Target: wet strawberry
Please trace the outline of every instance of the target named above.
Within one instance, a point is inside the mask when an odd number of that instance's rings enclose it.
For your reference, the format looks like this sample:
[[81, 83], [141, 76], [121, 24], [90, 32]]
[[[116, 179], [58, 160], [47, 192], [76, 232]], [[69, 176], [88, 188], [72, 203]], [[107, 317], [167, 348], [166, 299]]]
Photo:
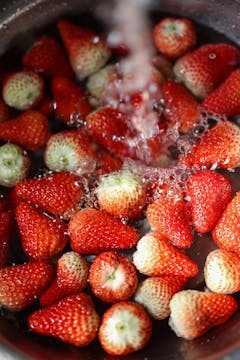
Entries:
[[135, 267], [128, 258], [119, 254], [112, 252], [104, 252], [97, 256], [93, 262], [90, 269], [90, 273], [89, 280], [93, 294], [99, 298], [103, 301], [110, 303], [114, 303], [120, 301], [129, 299], [135, 291], [138, 283], [138, 280]]
[[220, 83], [226, 79], [238, 64], [240, 59], [240, 52], [238, 48], [227, 44], [218, 43], [216, 44], [210, 44], [204, 45], [187, 54], [176, 62], [174, 66], [174, 72], [177, 78], [197, 97], [203, 99], [213, 91]]
[[211, 291], [218, 293], [227, 294], [231, 294], [240, 291], [240, 257], [236, 254], [232, 252], [220, 249], [217, 249], [210, 252], [207, 257], [205, 264], [204, 270], [204, 274], [206, 285]]
[[217, 88], [203, 101], [203, 105], [208, 111], [227, 116], [232, 116], [240, 114], [240, 90], [239, 92], [240, 84], [240, 68], [231, 73], [227, 79]]
[[193, 223], [197, 231], [201, 233], [206, 233], [212, 230], [216, 224], [221, 214], [228, 203], [231, 199], [232, 195], [232, 187], [230, 182], [227, 178], [220, 174], [210, 170], [203, 170], [189, 176], [187, 180], [187, 194], [190, 199], [190, 205]]
[[6, 143], [0, 147], [0, 185], [7, 187], [13, 187], [21, 181], [26, 178], [29, 172], [31, 161], [28, 155], [18, 146], [10, 143]]
[[5, 102], [9, 106], [21, 111], [30, 109], [36, 106], [40, 101], [43, 97], [44, 93], [44, 87], [45, 87], [43, 79], [37, 74], [31, 71], [20, 71], [11, 74], [6, 77], [3, 84], [2, 95]]
[[39, 300], [42, 306], [46, 306], [50, 305], [54, 303], [60, 299], [66, 296], [83, 290], [87, 285], [88, 276], [89, 272], [89, 266], [87, 262], [84, 257], [72, 251], [70, 251], [62, 255], [59, 259], [57, 265], [57, 274], [56, 276], [50, 285], [42, 294]]
[[206, 293], [194, 290], [186, 290], [175, 294], [170, 302], [170, 308], [171, 312], [169, 324], [175, 332], [177, 336], [182, 337], [188, 340], [194, 339], [202, 335], [211, 328], [227, 321], [237, 309], [238, 305], [235, 299], [228, 295], [225, 295], [213, 293]]
[[146, 213], [147, 219], [152, 230], [157, 232], [168, 238], [171, 242], [173, 244], [179, 247], [184, 248], [188, 247], [191, 245], [193, 238], [190, 222], [189, 210], [185, 201], [180, 199], [168, 198], [161, 197], [148, 206]]
[[0, 123], [0, 139], [12, 142], [22, 147], [27, 150], [34, 151], [39, 149], [45, 145], [50, 136], [50, 133], [47, 118], [42, 114], [38, 111], [32, 110], [28, 110], [14, 118]]
[[135, 265], [139, 272], [145, 275], [152, 276], [157, 276], [168, 275], [179, 276], [188, 278], [193, 277], [197, 274], [198, 270], [197, 266], [188, 256], [168, 242], [165, 237], [156, 233], [148, 233], [140, 239], [137, 245], [137, 249], [133, 255], [133, 261]]
[[67, 228], [65, 223], [59, 219], [50, 217], [49, 215], [44, 214], [41, 210], [30, 204], [22, 202], [18, 206], [16, 210], [16, 216], [18, 225], [20, 230], [22, 247], [25, 253], [31, 258], [37, 260], [48, 259], [62, 251], [68, 241], [66, 233]]
[[96, 188], [97, 198], [101, 209], [104, 210], [113, 215], [119, 216], [123, 218], [132, 219], [139, 217], [142, 213], [142, 210], [146, 202], [146, 191], [145, 186], [141, 178], [137, 175], [129, 171], [125, 170], [118, 170], [120, 171], [113, 172], [101, 177], [99, 181], [98, 187]]
[[172, 297], [175, 293], [183, 289], [188, 279], [182, 277], [172, 276], [163, 276], [161, 277], [150, 277], [144, 280], [140, 283], [134, 296], [134, 300], [145, 308], [153, 319], [162, 320], [166, 318], [170, 315], [170, 311], [169, 304]]
[[215, 227], [212, 232], [213, 238], [216, 244], [221, 248], [225, 250], [236, 252], [240, 257], [240, 244], [239, 240], [240, 236], [240, 226], [239, 228], [240, 220], [240, 193], [239, 191], [229, 203], [225, 209]]
[[11, 227], [12, 213], [1, 208], [0, 213], [0, 269], [6, 265], [8, 261], [10, 247]]
[[69, 235], [71, 239], [71, 246], [74, 251], [83, 254], [97, 254], [106, 251], [111, 251], [123, 249], [128, 249], [134, 246], [138, 240], [137, 234], [134, 228], [124, 224], [118, 219], [105, 212], [89, 208], [80, 211], [71, 218], [69, 225]]
[[26, 308], [33, 303], [36, 299], [40, 295], [51, 280], [53, 275], [53, 270], [52, 266], [43, 261], [39, 261], [21, 265], [15, 265], [6, 267], [0, 270], [0, 305], [10, 310], [15, 311], [20, 311]]
[[71, 131], [59, 132], [51, 136], [47, 144], [44, 156], [45, 163], [50, 170], [59, 171], [68, 171], [80, 175], [87, 173], [93, 172], [96, 162], [96, 155], [90, 140], [88, 136], [84, 133], [78, 130], [73, 130]]
[[97, 334], [99, 323], [99, 318], [92, 304], [90, 296], [83, 293], [77, 293], [69, 296], [48, 307], [38, 310], [29, 316], [28, 323], [31, 330], [42, 335], [51, 336], [79, 347], [88, 345], [90, 343], [94, 340]]
[[159, 51], [168, 58], [172, 60], [176, 59], [183, 55], [196, 45], [196, 33], [195, 28], [193, 24], [190, 20], [183, 18], [174, 18], [168, 17], [161, 19], [155, 27], [153, 33], [153, 38], [156, 46]]
[[141, 349], [145, 347], [149, 341], [152, 331], [152, 326], [151, 321], [146, 311], [138, 304], [125, 301], [123, 301], [113, 305], [104, 313], [99, 331], [99, 340], [104, 350], [111, 355], [126, 355]]
[[60, 172], [58, 173], [53, 173], [45, 174], [44, 176], [32, 179], [28, 179], [18, 184], [16, 188], [16, 193], [22, 200], [29, 201], [34, 204], [40, 206], [44, 210], [54, 215], [61, 216], [64, 218], [69, 218], [72, 214], [76, 212], [81, 205], [84, 192], [81, 178], [75, 175], [65, 172]]
[[25, 53], [22, 59], [22, 63], [25, 68], [31, 70], [41, 73], [48, 76], [61, 76], [72, 77], [73, 73], [71, 68], [65, 56], [63, 51], [60, 46], [55, 39], [49, 36], [43, 35], [35, 41], [31, 48]]
[[205, 166], [216, 166], [225, 169], [238, 167], [240, 164], [240, 130], [238, 126], [230, 121], [226, 120], [218, 123], [207, 131], [203, 135], [199, 140], [193, 147], [190, 152], [187, 156], [185, 160], [186, 164], [190, 165]]
[[58, 28], [63, 42], [66, 48], [69, 58], [72, 67], [78, 79], [82, 79], [86, 77], [95, 72], [105, 65], [111, 54], [110, 50], [101, 36], [100, 36], [94, 32], [84, 28], [79, 27], [66, 20], [60, 20], [58, 23]]
[[74, 126], [81, 125], [86, 116], [90, 113], [91, 108], [88, 102], [87, 96], [83, 90], [71, 80], [67, 78], [63, 77], [56, 77], [52, 79], [51, 86], [52, 94], [54, 102], [55, 107], [55, 111], [56, 117], [62, 121], [66, 124], [70, 126]]
[[186, 88], [180, 84], [170, 80], [163, 83], [162, 90], [165, 106], [164, 114], [167, 121], [172, 125], [179, 124], [179, 132], [189, 132], [198, 121], [200, 117], [201, 113], [201, 109], [200, 105], [196, 100], [192, 94], [188, 92]]

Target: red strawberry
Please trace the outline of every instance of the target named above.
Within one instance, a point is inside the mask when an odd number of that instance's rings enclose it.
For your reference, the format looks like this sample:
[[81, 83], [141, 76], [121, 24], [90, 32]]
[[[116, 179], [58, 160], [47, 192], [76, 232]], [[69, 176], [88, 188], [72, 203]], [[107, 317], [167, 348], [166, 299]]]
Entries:
[[128, 156], [130, 151], [129, 147], [124, 140], [128, 129], [125, 122], [125, 115], [118, 110], [108, 107], [104, 107], [106, 108], [101, 108], [89, 114], [86, 119], [87, 125], [89, 132], [95, 141], [117, 156]]
[[40, 112], [47, 117], [49, 117], [53, 114], [54, 110], [54, 103], [52, 99], [45, 97], [40, 103], [38, 107], [38, 111]]
[[80, 80], [95, 72], [105, 65], [111, 54], [110, 50], [103, 39], [99, 35], [94, 32], [84, 28], [79, 27], [65, 20], [60, 20], [58, 23], [58, 28], [63, 42], [66, 48], [69, 58], [72, 67], [78, 79]]
[[218, 219], [226, 206], [231, 199], [232, 195], [232, 187], [230, 182], [227, 178], [220, 174], [210, 170], [203, 170], [189, 176], [187, 180], [187, 194], [190, 198], [190, 205], [193, 222], [195, 227], [198, 232], [202, 233], [206, 233], [212, 230], [216, 224]]
[[87, 262], [84, 257], [72, 251], [64, 254], [59, 258], [57, 266], [57, 274], [55, 278], [48, 288], [44, 291], [40, 298], [40, 303], [43, 307], [54, 303], [60, 299], [66, 296], [80, 291], [84, 289], [87, 285], [88, 275], [89, 271], [89, 267]]
[[3, 98], [6, 104], [16, 109], [21, 111], [30, 109], [38, 105], [44, 94], [44, 87], [45, 87], [43, 79], [37, 74], [31, 71], [19, 71], [9, 75], [4, 79], [2, 93]]
[[20, 311], [26, 308], [34, 302], [51, 280], [53, 275], [53, 270], [52, 266], [48, 264], [44, 261], [38, 261], [26, 264], [20, 265], [15, 265], [4, 268], [0, 270], [0, 305], [10, 310], [15, 311]]
[[240, 163], [240, 131], [239, 127], [235, 124], [231, 122], [226, 120], [218, 123], [208, 131], [204, 133], [195, 146], [194, 145], [190, 152], [187, 156], [185, 160], [187, 165], [207, 166], [217, 166], [224, 169], [239, 167]]
[[40, 334], [57, 338], [63, 341], [79, 347], [87, 345], [93, 341], [97, 334], [99, 323], [99, 318], [92, 304], [90, 296], [83, 293], [79, 293], [67, 297], [50, 306], [36, 311], [30, 315], [28, 321], [30, 329], [35, 332]]
[[162, 90], [165, 106], [164, 114], [166, 119], [170, 124], [174, 125], [179, 122], [179, 132], [189, 132], [198, 121], [200, 117], [201, 113], [201, 109], [200, 105], [196, 100], [192, 94], [185, 89], [182, 85], [170, 80], [163, 83]]
[[17, 144], [28, 150], [34, 151], [39, 149], [45, 145], [47, 141], [50, 136], [50, 133], [47, 119], [44, 115], [37, 111], [33, 110], [29, 110], [24, 112], [13, 119], [6, 121], [0, 123], [0, 139], [12, 142]]
[[155, 27], [153, 33], [153, 38], [156, 46], [158, 50], [168, 58], [174, 60], [178, 58], [183, 55], [196, 45], [196, 33], [195, 28], [192, 22], [185, 18], [174, 18], [168, 17], [162, 19]]
[[115, 355], [126, 355], [139, 350], [145, 347], [149, 341], [152, 333], [152, 326], [151, 321], [146, 311], [138, 304], [132, 303], [133, 302], [122, 301], [113, 305], [104, 313], [99, 330], [99, 340], [103, 348], [108, 354]]
[[152, 276], [157, 276], [168, 275], [179, 276], [188, 278], [193, 277], [197, 274], [198, 268], [196, 264], [184, 253], [172, 245], [161, 235], [157, 233], [148, 233], [143, 237], [141, 238], [137, 245], [137, 249], [133, 256], [133, 261], [139, 272], [145, 275]]
[[240, 68], [231, 73], [227, 79], [217, 88], [203, 101], [203, 105], [208, 111], [227, 116], [232, 116], [240, 114]]
[[206, 285], [211, 291], [218, 293], [227, 294], [231, 294], [240, 291], [240, 257], [236, 254], [232, 252], [220, 249], [212, 250], [207, 257], [204, 269], [204, 274]]
[[49, 140], [44, 154], [44, 158], [45, 162], [49, 169], [56, 171], [67, 171], [81, 175], [87, 173], [93, 172], [96, 162], [96, 154], [93, 148], [89, 138], [86, 134], [78, 130], [73, 130], [71, 131], [59, 132], [51, 136]]
[[36, 205], [40, 206], [44, 210], [55, 215], [61, 216], [65, 218], [69, 218], [80, 207], [84, 193], [82, 182], [78, 176], [65, 172], [60, 172], [58, 173], [50, 173], [38, 178], [28, 179], [18, 184], [16, 188], [17, 196], [26, 201], [29, 201]]
[[196, 96], [202, 99], [204, 98], [214, 90], [234, 69], [238, 65], [240, 58], [240, 51], [236, 47], [226, 44], [218, 43], [216, 44], [211, 44], [203, 45], [178, 60], [174, 66], [174, 72], [178, 79], [183, 82], [186, 87]]
[[21, 236], [21, 241], [24, 252], [31, 258], [37, 260], [48, 259], [62, 251], [65, 246], [66, 246], [68, 239], [66, 235], [66, 224], [58, 218], [52, 218], [48, 215], [44, 214], [41, 210], [30, 204], [21, 202], [16, 209], [16, 216]]
[[0, 122], [4, 121], [8, 119], [10, 110], [6, 103], [2, 100], [0, 98]]
[[106, 251], [111, 251], [123, 249], [128, 249], [134, 246], [138, 242], [138, 237], [135, 229], [122, 223], [119, 219], [115, 218], [107, 213], [94, 209], [86, 208], [73, 216], [70, 221], [69, 226], [69, 235], [71, 239], [71, 246], [74, 251], [83, 254], [97, 254]]
[[120, 301], [129, 299], [135, 291], [138, 283], [138, 279], [136, 273], [136, 268], [127, 257], [121, 255], [113, 252], [104, 252], [96, 257], [91, 266], [90, 271], [89, 280], [93, 294], [97, 297], [106, 302], [110, 303], [114, 303]]
[[49, 36], [43, 35], [35, 41], [33, 45], [24, 55], [22, 59], [22, 63], [25, 68], [39, 72], [49, 76], [61, 76], [72, 77], [73, 73], [71, 68], [65, 56], [63, 51], [55, 39]]
[[175, 245], [182, 248], [185, 248], [191, 245], [193, 239], [193, 235], [191, 230], [189, 213], [187, 205], [185, 201], [181, 199], [167, 198], [162, 197], [157, 200], [148, 206], [146, 213], [147, 218], [150, 226], [152, 230], [157, 232], [165, 236]]
[[224, 323], [230, 318], [237, 309], [238, 305], [235, 299], [228, 295], [225, 295], [213, 293], [209, 293], [193, 290], [185, 290], [175, 294], [170, 302], [170, 308], [171, 312], [169, 324], [175, 332], [177, 336], [184, 338], [188, 340], [194, 339], [202, 335], [213, 327]]
[[29, 172], [31, 161], [28, 155], [19, 146], [9, 143], [0, 146], [0, 185], [7, 187], [13, 187], [21, 181], [26, 178]]
[[91, 109], [86, 95], [84, 91], [78, 86], [69, 79], [62, 77], [54, 77], [51, 83], [51, 86], [53, 98], [55, 105], [55, 112], [56, 116], [66, 124], [71, 126], [81, 124], [90, 111]]
[[97, 198], [101, 209], [104, 210], [113, 215], [119, 216], [123, 218], [132, 219], [137, 218], [141, 216], [143, 207], [146, 203], [146, 189], [144, 184], [141, 178], [136, 174], [127, 170], [120, 170], [115, 172], [110, 173], [101, 177], [97, 189], [96, 187]]
[[6, 265], [8, 261], [9, 252], [10, 248], [11, 225], [12, 213], [9, 211], [5, 211], [1, 209], [0, 212], [0, 269]]
[[100, 175], [102, 175], [110, 173], [114, 171], [119, 170], [122, 168], [122, 161], [118, 158], [114, 156], [110, 153], [107, 151], [101, 149], [98, 153], [98, 158], [96, 168], [96, 173]]
[[213, 231], [212, 235], [215, 242], [220, 248], [230, 251], [236, 252], [240, 257], [240, 226], [239, 228], [240, 220], [240, 193], [239, 191], [229, 203], [224, 211], [221, 216], [218, 222]]
[[157, 320], [162, 320], [166, 318], [170, 315], [170, 311], [169, 304], [172, 297], [175, 293], [183, 289], [188, 279], [180, 277], [174, 276], [163, 276], [161, 277], [150, 277], [144, 280], [140, 283], [136, 292], [134, 296], [134, 300], [145, 308], [148, 312], [151, 317]]

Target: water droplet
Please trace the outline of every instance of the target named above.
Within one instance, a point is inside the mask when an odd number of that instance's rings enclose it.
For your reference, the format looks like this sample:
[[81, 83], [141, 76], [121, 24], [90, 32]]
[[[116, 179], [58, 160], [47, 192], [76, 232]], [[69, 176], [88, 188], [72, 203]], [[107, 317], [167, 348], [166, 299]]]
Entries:
[[214, 53], [210, 53], [209, 56], [210, 59], [212, 60], [216, 59], [216, 54]]

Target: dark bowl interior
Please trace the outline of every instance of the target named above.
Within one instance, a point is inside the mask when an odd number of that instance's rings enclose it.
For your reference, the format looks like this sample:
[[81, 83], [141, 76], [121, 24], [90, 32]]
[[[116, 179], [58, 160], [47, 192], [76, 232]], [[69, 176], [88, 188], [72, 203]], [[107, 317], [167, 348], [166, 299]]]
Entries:
[[[11, 66], [11, 59], [16, 57], [29, 46], [33, 40], [43, 29], [51, 32], [56, 19], [63, 16], [74, 20], [83, 26], [96, 27], [94, 18], [95, 8], [107, 4], [112, 5], [111, 1], [69, 0], [64, 1], [40, 0], [33, 2], [29, 0], [2, 1], [0, 5], [0, 53], [4, 66]], [[148, 347], [140, 352], [126, 357], [127, 360], [151, 360], [155, 359], [168, 360], [175, 360], [220, 359], [226, 354], [233, 354], [225, 359], [240, 359], [240, 354], [237, 350], [240, 345], [240, 311], [224, 325], [212, 330], [202, 337], [193, 341], [184, 341], [176, 337], [167, 325], [167, 321], [158, 322], [154, 323], [154, 334]], [[40, 360], [63, 360], [67, 359], [102, 360], [118, 359], [104, 353], [97, 341], [82, 350], [55, 340], [38, 336], [27, 331], [25, 323], [26, 314], [15, 315], [4, 313], [0, 320], [0, 359], [26, 359], [31, 358]], [[239, 0], [228, 2], [221, 1], [193, 0], [182, 1], [178, 0], [158, 1], [152, 0], [151, 5], [150, 16], [156, 21], [159, 13], [171, 13], [188, 17], [199, 23], [198, 32], [203, 41], [225, 41], [225, 35], [230, 41], [240, 44], [240, 4]], [[214, 246], [210, 236], [197, 236], [190, 251], [191, 257], [199, 263], [201, 270], [198, 278], [192, 286], [199, 287], [203, 285], [202, 267], [207, 254]], [[235, 191], [240, 190], [239, 177], [240, 173], [239, 169], [233, 173], [227, 174], [233, 182]], [[99, 19], [97, 27], [103, 27]], [[208, 30], [208, 27], [214, 29], [214, 31]], [[100, 10], [105, 11], [103, 6]]]

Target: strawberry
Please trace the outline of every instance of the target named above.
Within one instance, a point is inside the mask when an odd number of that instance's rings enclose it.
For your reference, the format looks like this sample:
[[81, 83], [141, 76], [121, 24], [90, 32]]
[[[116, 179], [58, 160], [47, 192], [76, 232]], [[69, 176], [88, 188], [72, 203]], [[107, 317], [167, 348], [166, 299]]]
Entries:
[[34, 302], [51, 280], [53, 275], [53, 270], [52, 266], [48, 264], [44, 261], [37, 261], [26, 264], [16, 265], [6, 267], [0, 270], [0, 305], [10, 310], [15, 311], [20, 311], [26, 308]]
[[189, 213], [187, 205], [185, 201], [181, 199], [178, 199], [161, 197], [155, 201], [147, 207], [146, 215], [150, 226], [152, 230], [158, 232], [166, 237], [176, 246], [183, 248], [189, 247], [191, 244], [193, 239], [193, 235], [191, 230]]
[[232, 116], [240, 114], [240, 90], [239, 92], [240, 84], [240, 69], [237, 69], [230, 74], [225, 81], [205, 98], [203, 102], [203, 105], [208, 111], [227, 116]]
[[201, 233], [206, 233], [212, 230], [216, 224], [218, 219], [226, 206], [231, 199], [232, 195], [232, 187], [230, 182], [227, 178], [220, 174], [213, 171], [206, 169], [208, 170], [202, 170], [196, 173], [189, 176], [187, 180], [187, 194], [190, 198], [190, 203], [191, 213], [194, 225], [197, 231]]
[[87, 29], [79, 27], [66, 20], [60, 20], [58, 23], [58, 28], [63, 42], [67, 51], [71, 65], [78, 79], [80, 80], [86, 77], [95, 72], [105, 65], [111, 54], [111, 52], [103, 38], [102, 38], [96, 33]]
[[194, 26], [192, 22], [185, 18], [178, 18], [166, 17], [159, 21], [155, 27], [153, 33], [153, 39], [156, 46], [159, 51], [169, 59], [174, 60], [178, 58], [183, 55], [196, 45], [196, 31]]
[[19, 71], [8, 75], [5, 79], [3, 84], [2, 95], [5, 102], [9, 106], [21, 111], [30, 109], [38, 105], [44, 94], [44, 87], [45, 87], [43, 79], [37, 74], [31, 71]]
[[48, 259], [62, 251], [66, 245], [68, 240], [66, 234], [66, 224], [58, 218], [52, 218], [48, 215], [44, 214], [41, 210], [30, 204], [22, 202], [18, 206], [16, 210], [16, 216], [18, 225], [20, 230], [22, 247], [25, 253], [32, 259], [39, 260]]
[[74, 251], [83, 254], [97, 254], [106, 251], [111, 251], [123, 249], [128, 249], [134, 246], [138, 240], [137, 234], [134, 228], [124, 224], [118, 219], [105, 212], [89, 208], [80, 211], [71, 218], [69, 225], [69, 235], [71, 239], [71, 246]]
[[86, 134], [78, 130], [73, 130], [71, 131], [59, 132], [51, 136], [47, 144], [44, 156], [45, 163], [49, 169], [56, 171], [67, 171], [81, 175], [87, 173], [93, 172], [96, 162], [96, 155], [89, 138]]
[[73, 73], [71, 68], [65, 56], [63, 51], [60, 46], [55, 39], [49, 36], [43, 35], [35, 41], [31, 48], [23, 55], [22, 62], [23, 66], [27, 69], [42, 73], [48, 76], [61, 76], [72, 77]]
[[104, 210], [113, 215], [119, 216], [123, 218], [132, 219], [140, 217], [142, 213], [142, 210], [146, 202], [146, 189], [144, 184], [141, 178], [136, 174], [127, 170], [120, 170], [115, 172], [110, 173], [101, 177], [97, 189], [96, 187], [97, 198], [101, 209]]
[[87, 285], [88, 275], [89, 271], [89, 267], [87, 262], [84, 257], [72, 251], [70, 251], [62, 255], [59, 259], [57, 265], [57, 275], [48, 288], [44, 291], [39, 300], [42, 306], [47, 306], [54, 303], [60, 299], [66, 296], [83, 290]]
[[162, 91], [165, 105], [164, 115], [169, 124], [174, 125], [178, 123], [180, 132], [189, 132], [198, 121], [200, 117], [201, 113], [201, 109], [200, 105], [196, 100], [192, 94], [180, 84], [170, 80], [164, 83], [162, 87]]
[[114, 156], [110, 153], [109, 152], [104, 150], [105, 149], [100, 149], [102, 150], [98, 151], [98, 157], [96, 167], [96, 173], [100, 175], [102, 175], [110, 173], [114, 171], [119, 170], [122, 168], [122, 161], [118, 158]]
[[134, 300], [145, 308], [153, 319], [162, 320], [166, 318], [170, 315], [170, 311], [169, 304], [172, 297], [175, 293], [183, 289], [188, 279], [184, 278], [175, 276], [163, 276], [161, 277], [150, 277], [144, 280], [140, 283], [136, 292], [134, 296]]
[[86, 121], [87, 127], [90, 134], [95, 141], [117, 156], [128, 156], [130, 151], [129, 147], [124, 140], [128, 129], [125, 120], [125, 115], [121, 112], [119, 110], [108, 107], [104, 107], [106, 108], [101, 108], [91, 113], [87, 116]]
[[99, 340], [104, 350], [111, 355], [126, 355], [139, 350], [145, 347], [149, 341], [152, 333], [152, 326], [151, 321], [146, 311], [138, 304], [126, 301], [122, 301], [113, 305], [104, 313], [99, 330]]
[[50, 133], [47, 119], [44, 115], [37, 111], [33, 110], [27, 110], [16, 117], [12, 119], [0, 123], [0, 139], [12, 142], [28, 150], [33, 151], [37, 150], [44, 146], [50, 136]]
[[204, 274], [206, 285], [211, 291], [218, 293], [227, 294], [231, 294], [240, 291], [240, 257], [236, 254], [232, 252], [220, 249], [217, 249], [210, 252], [207, 257], [205, 264], [204, 270]]
[[0, 269], [6, 265], [8, 261], [10, 246], [11, 226], [12, 214], [10, 211], [6, 211], [1, 209], [0, 212]]
[[0, 147], [0, 185], [7, 187], [13, 187], [21, 181], [26, 178], [28, 174], [30, 166], [31, 161], [27, 154], [18, 146], [10, 143], [6, 143]]
[[169, 321], [170, 326], [176, 334], [178, 336], [188, 340], [194, 339], [202, 335], [211, 328], [227, 321], [237, 309], [238, 305], [235, 299], [228, 295], [209, 293], [193, 290], [184, 290], [175, 294], [170, 301], [170, 307], [171, 313]]
[[29, 316], [28, 323], [31, 330], [40, 334], [54, 337], [79, 347], [88, 345], [90, 343], [94, 340], [97, 334], [99, 323], [99, 318], [92, 304], [90, 296], [83, 293], [79, 293], [68, 296], [54, 304], [42, 309], [36, 311]]
[[90, 268], [89, 282], [91, 286], [92, 291], [94, 295], [104, 301], [109, 303], [113, 303], [129, 299], [133, 294], [137, 288], [138, 280], [136, 273], [136, 268], [127, 257], [121, 255], [113, 252], [104, 252], [97, 256], [93, 262]]
[[230, 121], [226, 120], [218, 123], [207, 131], [202, 136], [198, 141], [192, 148], [190, 153], [186, 156], [185, 161], [186, 165], [209, 166], [216, 166], [223, 169], [234, 168], [240, 166], [240, 130], [238, 126]]
[[179, 276], [188, 278], [193, 277], [197, 274], [198, 268], [196, 264], [184, 253], [169, 243], [162, 235], [152, 232], [154, 233], [148, 233], [142, 237], [139, 241], [137, 245], [137, 249], [133, 255], [133, 261], [135, 265], [139, 272], [145, 275], [152, 276], [157, 276], [168, 275]]
[[111, 65], [107, 65], [95, 73], [90, 76], [86, 84], [87, 89], [91, 95], [89, 100], [93, 106], [98, 106], [106, 104], [108, 99], [109, 93], [115, 85], [116, 87], [116, 83], [120, 81], [120, 74], [118, 70], [117, 66], [110, 64]]
[[52, 79], [51, 86], [52, 94], [55, 105], [55, 113], [58, 119], [59, 119], [69, 126], [75, 126], [81, 124], [85, 117], [90, 112], [91, 108], [88, 102], [87, 96], [83, 90], [68, 78], [60, 77], [56, 77]]
[[75, 175], [65, 172], [60, 172], [58, 173], [53, 173], [45, 174], [44, 176], [32, 179], [28, 179], [18, 184], [16, 188], [17, 196], [26, 201], [29, 201], [36, 205], [40, 206], [44, 210], [54, 215], [61, 216], [64, 218], [69, 218], [81, 205], [84, 192], [81, 178]]
[[38, 107], [38, 111], [40, 112], [47, 117], [49, 117], [53, 114], [54, 110], [54, 101], [47, 97], [45, 97], [40, 103]]
[[7, 120], [9, 116], [10, 110], [6, 103], [1, 99], [0, 100], [0, 122]]
[[174, 72], [178, 80], [179, 80], [197, 97], [203, 99], [213, 91], [221, 82], [225, 80], [238, 64], [240, 59], [240, 52], [238, 48], [228, 44], [216, 43], [218, 44], [210, 44], [204, 45], [187, 54], [176, 62], [174, 66]]
[[225, 209], [212, 232], [213, 238], [216, 244], [221, 248], [226, 250], [236, 252], [240, 257], [240, 244], [239, 240], [240, 236], [240, 226], [239, 228], [240, 220], [240, 193], [239, 191], [229, 203]]

